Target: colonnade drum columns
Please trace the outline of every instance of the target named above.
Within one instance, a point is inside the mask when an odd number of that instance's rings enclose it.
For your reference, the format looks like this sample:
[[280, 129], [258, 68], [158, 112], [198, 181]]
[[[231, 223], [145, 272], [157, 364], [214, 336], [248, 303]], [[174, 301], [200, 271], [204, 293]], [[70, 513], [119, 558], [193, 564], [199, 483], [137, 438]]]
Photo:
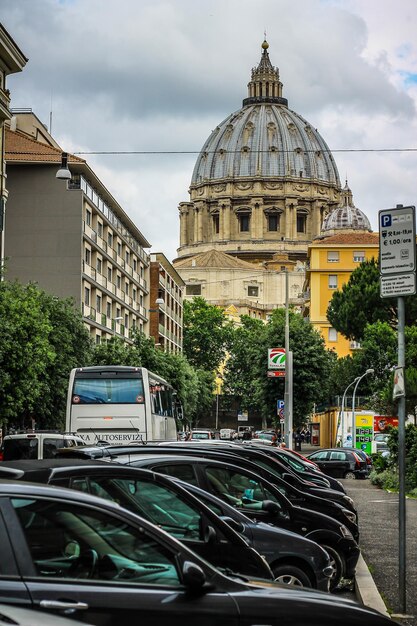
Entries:
[[[214, 207], [209, 208], [204, 201], [196, 203], [181, 203], [179, 208], [180, 212], [180, 247], [201, 243], [215, 243], [219, 241], [241, 240], [245, 242], [245, 237], [257, 241], [268, 239], [282, 241], [281, 237], [288, 241], [305, 240], [312, 240], [320, 235], [322, 221], [325, 214], [330, 209], [320, 201], [315, 200], [307, 207], [305, 202], [301, 206], [296, 199], [286, 199], [284, 210], [269, 205], [265, 205], [262, 198], [253, 198], [244, 206], [233, 208], [231, 200], [222, 200]], [[268, 232], [265, 209], [275, 208], [280, 218], [280, 226], [278, 231]], [[242, 233], [239, 229], [239, 211], [250, 215], [250, 229], [248, 233]], [[297, 211], [302, 211], [306, 218], [305, 233], [297, 233]], [[219, 223], [219, 232], [215, 234], [213, 218], [214, 214], [218, 215]]]

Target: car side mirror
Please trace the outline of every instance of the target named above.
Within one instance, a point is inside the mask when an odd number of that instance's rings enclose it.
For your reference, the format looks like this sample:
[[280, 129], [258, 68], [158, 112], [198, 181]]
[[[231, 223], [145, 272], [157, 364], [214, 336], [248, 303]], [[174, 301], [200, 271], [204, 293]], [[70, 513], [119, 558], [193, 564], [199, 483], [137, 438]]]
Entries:
[[215, 529], [211, 526], [210, 525], [206, 527], [204, 535], [204, 539], [205, 543], [209, 544], [215, 542], [217, 538], [217, 534]]
[[270, 514], [275, 516], [279, 514], [281, 510], [280, 506], [276, 503], [270, 500], [264, 500], [262, 504], [262, 509], [269, 513]]
[[184, 585], [191, 591], [195, 593], [201, 591], [203, 587], [206, 582], [206, 577], [204, 572], [200, 566], [195, 563], [191, 561], [184, 561], [182, 569], [182, 576]]
[[221, 520], [228, 524], [229, 528], [230, 527], [236, 532], [240, 533], [244, 533], [244, 527], [243, 523], [230, 517], [226, 516], [221, 516]]

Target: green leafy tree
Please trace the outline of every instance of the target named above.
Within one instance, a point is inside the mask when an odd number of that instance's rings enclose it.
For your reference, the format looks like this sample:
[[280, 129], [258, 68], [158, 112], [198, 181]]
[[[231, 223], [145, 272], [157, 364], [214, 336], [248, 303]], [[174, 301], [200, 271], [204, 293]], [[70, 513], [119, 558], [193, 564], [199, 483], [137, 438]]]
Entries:
[[17, 427], [30, 427], [34, 420], [38, 428], [63, 428], [65, 421], [65, 410], [68, 381], [71, 368], [85, 363], [89, 357], [91, 346], [90, 339], [79, 314], [75, 311], [72, 301], [59, 299], [48, 295], [33, 284], [24, 286], [16, 282], [2, 281], [0, 285], [0, 326], [2, 330], [0, 345], [0, 412], [3, 420]]
[[203, 367], [215, 372], [225, 358], [232, 325], [226, 319], [223, 310], [218, 307], [208, 304], [204, 298], [196, 297], [189, 301], [184, 301], [183, 316], [183, 351], [190, 364], [196, 367]]
[[[327, 311], [327, 317], [332, 326], [350, 340], [361, 341], [367, 324], [372, 324], [376, 322], [385, 322], [392, 328], [396, 328], [397, 322], [396, 298], [380, 298], [380, 278], [378, 262], [374, 259], [362, 263], [353, 271], [348, 281], [341, 290], [334, 292]], [[409, 296], [406, 303], [406, 325], [414, 324], [417, 317], [417, 296]]]
[[91, 355], [92, 345], [89, 332], [84, 323], [72, 299], [62, 299], [52, 296], [41, 291], [40, 296], [42, 304], [43, 315], [48, 319], [52, 327], [49, 337], [50, 346], [54, 353], [53, 362], [47, 364], [46, 375], [43, 381], [42, 393], [35, 404], [34, 409], [38, 428], [65, 428], [65, 420], [68, 384], [71, 369], [88, 364]]
[[94, 346], [91, 357], [91, 365], [115, 365], [138, 366], [138, 353], [135, 347], [125, 342], [117, 337], [113, 337], [109, 340], [101, 343]]
[[[242, 326], [235, 331], [225, 372], [225, 387], [228, 392], [240, 397], [242, 408], [257, 410], [264, 420], [273, 422], [276, 417], [277, 399], [284, 398], [284, 379], [271, 379], [267, 377], [267, 354], [268, 348], [285, 346], [285, 310], [279, 309], [273, 313], [269, 322], [265, 325], [258, 320], [242, 317]], [[324, 340], [316, 330], [297, 313], [290, 312], [290, 348], [293, 353], [293, 422], [295, 428], [302, 425], [312, 408], [314, 403], [324, 399], [328, 393], [328, 380], [334, 357], [324, 348]]]

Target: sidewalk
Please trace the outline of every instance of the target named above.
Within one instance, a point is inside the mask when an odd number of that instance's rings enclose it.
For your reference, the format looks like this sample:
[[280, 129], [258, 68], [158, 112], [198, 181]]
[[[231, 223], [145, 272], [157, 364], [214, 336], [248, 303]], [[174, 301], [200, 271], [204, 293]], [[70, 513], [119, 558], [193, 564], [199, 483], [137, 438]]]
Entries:
[[[414, 593], [407, 600], [407, 614], [411, 615], [404, 620], [397, 617], [399, 610], [398, 573], [398, 495], [385, 492], [372, 485], [369, 480], [342, 480], [348, 495], [354, 500], [358, 513], [361, 555], [357, 567], [355, 579], [355, 593], [358, 601], [386, 615], [392, 615], [396, 622], [404, 626], [417, 626], [417, 598]], [[412, 528], [408, 529], [409, 541], [413, 544], [408, 546], [408, 554], [417, 554], [417, 501], [407, 502], [407, 517], [413, 519]], [[414, 557], [407, 567], [408, 588], [414, 590], [417, 583], [417, 563]], [[302, 443], [301, 453], [306, 456], [320, 447]]]

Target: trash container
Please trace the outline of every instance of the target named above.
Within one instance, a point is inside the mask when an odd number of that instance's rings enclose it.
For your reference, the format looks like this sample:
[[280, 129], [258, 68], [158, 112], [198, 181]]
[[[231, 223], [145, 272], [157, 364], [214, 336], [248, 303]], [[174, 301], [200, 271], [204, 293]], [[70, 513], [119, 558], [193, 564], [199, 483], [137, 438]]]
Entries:
[[295, 451], [301, 451], [301, 436], [297, 435], [295, 437], [295, 448], [294, 446]]

